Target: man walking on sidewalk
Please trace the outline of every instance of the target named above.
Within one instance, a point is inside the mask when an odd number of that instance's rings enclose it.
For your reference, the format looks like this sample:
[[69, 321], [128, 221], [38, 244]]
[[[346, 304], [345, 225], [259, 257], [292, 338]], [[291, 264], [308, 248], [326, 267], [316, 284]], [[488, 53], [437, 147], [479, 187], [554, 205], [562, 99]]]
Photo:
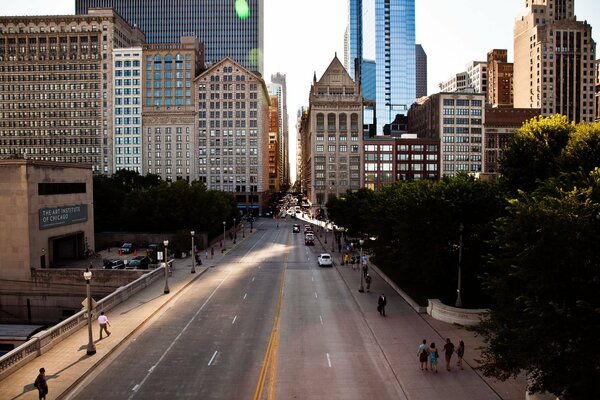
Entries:
[[39, 369], [39, 374], [36, 379], [34, 383], [34, 387], [38, 390], [39, 395], [39, 399], [44, 400], [46, 399], [46, 395], [48, 394], [48, 387], [47, 382], [45, 376], [45, 371], [44, 367]]
[[380, 314], [381, 315], [385, 317], [385, 306], [387, 305], [387, 301], [385, 295], [382, 293], [379, 298], [378, 301], [378, 310]]
[[111, 333], [108, 331], [107, 326], [110, 326], [108, 319], [105, 315], [103, 310], [98, 318], [98, 322], [100, 327], [100, 339], [104, 338], [103, 337], [103, 331], [107, 333], [107, 338]]

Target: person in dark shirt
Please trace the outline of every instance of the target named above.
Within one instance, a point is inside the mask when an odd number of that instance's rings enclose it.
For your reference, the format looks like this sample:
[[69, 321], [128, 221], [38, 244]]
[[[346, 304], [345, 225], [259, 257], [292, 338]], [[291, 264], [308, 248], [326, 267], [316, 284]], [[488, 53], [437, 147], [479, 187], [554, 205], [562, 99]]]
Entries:
[[39, 374], [36, 379], [34, 383], [34, 387], [38, 389], [39, 395], [39, 399], [44, 400], [46, 399], [46, 395], [48, 394], [48, 387], [47, 382], [45, 376], [45, 371], [44, 367], [39, 369]]

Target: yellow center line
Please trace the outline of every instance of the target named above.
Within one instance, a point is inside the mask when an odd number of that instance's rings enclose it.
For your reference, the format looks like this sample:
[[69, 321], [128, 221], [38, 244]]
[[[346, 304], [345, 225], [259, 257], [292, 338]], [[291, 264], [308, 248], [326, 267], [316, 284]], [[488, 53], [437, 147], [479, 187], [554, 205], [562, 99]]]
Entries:
[[267, 400], [275, 399], [276, 371], [280, 330], [280, 321], [283, 298], [285, 278], [285, 273], [287, 266], [291, 238], [288, 234], [287, 250], [284, 257], [284, 266], [280, 280], [280, 287], [278, 301], [276, 305], [275, 316], [271, 333], [257, 384], [254, 395], [253, 400], [262, 400], [265, 384], [268, 379], [267, 396]]

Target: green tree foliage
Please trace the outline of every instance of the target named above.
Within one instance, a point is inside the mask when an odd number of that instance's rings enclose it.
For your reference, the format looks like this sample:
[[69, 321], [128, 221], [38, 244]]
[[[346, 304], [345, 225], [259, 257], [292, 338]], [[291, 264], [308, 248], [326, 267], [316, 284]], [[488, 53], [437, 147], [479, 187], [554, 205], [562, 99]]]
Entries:
[[374, 192], [369, 189], [363, 188], [355, 192], [349, 191], [343, 196], [329, 200], [326, 205], [330, 218], [335, 221], [337, 225], [348, 229], [347, 234], [353, 237], [368, 237], [373, 228], [371, 225], [372, 217], [371, 213], [373, 208], [373, 203], [375, 196]]
[[596, 170], [580, 181], [580, 187], [565, 187], [564, 180], [550, 179], [532, 193], [521, 192], [519, 196], [511, 201], [506, 216], [499, 219], [495, 227], [497, 234], [484, 284], [495, 303], [489, 318], [477, 328], [486, 340], [482, 368], [485, 374], [503, 379], [516, 375], [521, 371], [526, 371], [533, 391], [548, 391], [568, 400], [590, 398], [595, 391], [600, 369], [600, 351], [598, 345], [600, 326], [600, 255], [597, 250], [600, 239], [600, 171]]
[[163, 182], [154, 175], [143, 177], [134, 172], [121, 170], [111, 177], [99, 176], [94, 178], [94, 207], [96, 231], [174, 232], [180, 230], [188, 231], [193, 229], [199, 232], [206, 231], [210, 237], [222, 232], [222, 221], [226, 220], [228, 228], [232, 225], [233, 219], [239, 216], [234, 198], [231, 194], [220, 191], [207, 191], [203, 183], [194, 181], [190, 184], [183, 180], [171, 183]]
[[485, 302], [477, 277], [482, 273], [483, 260], [479, 255], [488, 253], [486, 241], [492, 237], [491, 222], [501, 214], [504, 204], [502, 193], [498, 184], [483, 182], [464, 174], [454, 178], [446, 178], [440, 181], [421, 180], [417, 181], [403, 181], [386, 188], [376, 196], [371, 229], [378, 233], [374, 248], [376, 262], [380, 263], [408, 289], [423, 294], [415, 296], [423, 301], [423, 297], [439, 298], [451, 305], [456, 298], [459, 236], [459, 226], [463, 224], [462, 297], [465, 304], [474, 307], [479, 306]]
[[512, 194], [519, 190], [531, 191], [537, 187], [538, 183], [557, 175], [560, 171], [560, 156], [570, 137], [576, 129], [575, 124], [569, 123], [564, 116], [557, 115], [552, 117], [540, 117], [532, 119], [517, 130], [503, 156], [501, 167], [501, 172], [507, 183]]

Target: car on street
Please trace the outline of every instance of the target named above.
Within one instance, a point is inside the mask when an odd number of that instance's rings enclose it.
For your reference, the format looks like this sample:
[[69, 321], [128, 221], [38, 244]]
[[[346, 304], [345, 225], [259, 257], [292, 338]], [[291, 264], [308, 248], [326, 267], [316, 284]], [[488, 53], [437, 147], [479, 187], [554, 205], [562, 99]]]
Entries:
[[318, 264], [320, 267], [331, 266], [333, 265], [333, 262], [330, 254], [328, 253], [321, 253], [318, 257]]
[[304, 231], [305, 233], [312, 232], [312, 228], [311, 225], [307, 224], [305, 225], [304, 226]]
[[293, 227], [293, 233], [299, 233], [300, 231], [300, 225], [298, 224], [294, 224]]
[[130, 242], [125, 242], [121, 245], [120, 250], [122, 253], [123, 254], [129, 254], [134, 252], [135, 248], [134, 244]]
[[125, 264], [123, 260], [121, 259], [104, 259], [103, 262], [103, 268], [106, 269], [123, 269], [125, 268]]
[[126, 269], [149, 269], [150, 259], [148, 256], [137, 256], [130, 260], [126, 266]]
[[314, 245], [314, 234], [310, 233], [306, 233], [305, 236], [305, 245]]

